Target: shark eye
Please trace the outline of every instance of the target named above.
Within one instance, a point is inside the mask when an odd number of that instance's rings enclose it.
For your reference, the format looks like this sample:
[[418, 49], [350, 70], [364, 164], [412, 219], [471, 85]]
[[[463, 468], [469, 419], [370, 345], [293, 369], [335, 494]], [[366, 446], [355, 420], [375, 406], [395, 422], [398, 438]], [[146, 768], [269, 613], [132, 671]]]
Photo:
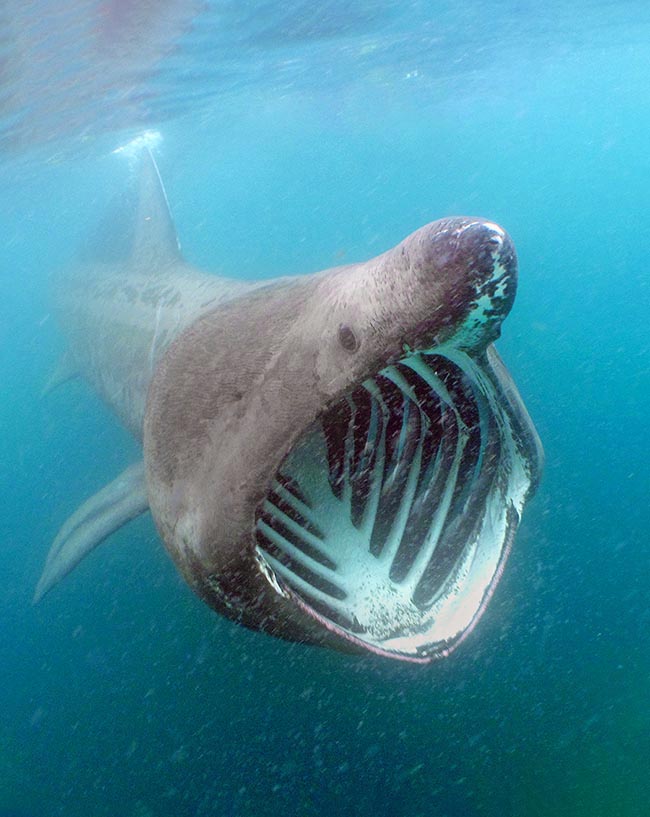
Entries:
[[344, 349], [349, 352], [352, 353], [356, 352], [359, 347], [359, 342], [357, 337], [351, 327], [345, 324], [340, 324], [338, 331], [338, 338], [339, 342]]

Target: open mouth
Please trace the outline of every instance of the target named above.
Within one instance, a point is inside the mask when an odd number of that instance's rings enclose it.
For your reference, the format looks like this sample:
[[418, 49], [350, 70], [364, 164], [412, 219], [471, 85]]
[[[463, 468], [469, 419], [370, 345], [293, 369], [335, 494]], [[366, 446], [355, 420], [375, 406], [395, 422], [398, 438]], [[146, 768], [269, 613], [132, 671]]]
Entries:
[[489, 362], [490, 350], [479, 361], [452, 347], [409, 355], [352, 390], [308, 428], [282, 464], [256, 519], [257, 552], [284, 589], [329, 629], [376, 652], [396, 657], [426, 660], [449, 653], [473, 627], [484, 608], [501, 573], [530, 484], [526, 460], [513, 428], [512, 403], [501, 390], [498, 369]]

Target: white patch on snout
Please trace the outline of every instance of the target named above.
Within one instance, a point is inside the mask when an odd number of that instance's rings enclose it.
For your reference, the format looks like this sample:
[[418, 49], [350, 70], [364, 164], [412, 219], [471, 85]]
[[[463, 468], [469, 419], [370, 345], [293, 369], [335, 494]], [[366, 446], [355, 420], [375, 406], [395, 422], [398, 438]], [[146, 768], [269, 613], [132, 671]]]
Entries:
[[494, 231], [497, 235], [500, 240], [500, 245], [502, 244], [505, 237], [505, 231], [497, 224], [493, 222], [483, 222], [484, 226]]

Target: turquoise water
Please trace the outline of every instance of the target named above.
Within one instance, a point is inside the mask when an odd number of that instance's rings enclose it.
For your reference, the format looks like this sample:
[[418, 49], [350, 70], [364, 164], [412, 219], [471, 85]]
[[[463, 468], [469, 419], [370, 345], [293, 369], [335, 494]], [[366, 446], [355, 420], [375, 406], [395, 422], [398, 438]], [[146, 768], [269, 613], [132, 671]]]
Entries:
[[[65, 26], [47, 3], [5, 5], [14, 30], [2, 42], [0, 198], [1, 361], [0, 436], [3, 468], [0, 606], [0, 815], [159, 817], [228, 815], [408, 815], [412, 817], [643, 817], [650, 807], [650, 508], [649, 241], [650, 13], [643, 4], [584, 2], [565, 7], [524, 3], [384, 3], [260, 3], [163, 4], [144, 20], [118, 14], [120, 4], [64, 3]], [[506, 573], [480, 625], [452, 657], [422, 670], [277, 642], [219, 619], [198, 601], [174, 571], [147, 517], [120, 531], [36, 608], [30, 601], [48, 546], [67, 514], [136, 457], [137, 447], [84, 385], [74, 383], [42, 400], [38, 395], [63, 345], [50, 314], [48, 290], [131, 177], [128, 156], [112, 152], [145, 128], [159, 133], [155, 149], [185, 255], [198, 266], [247, 279], [306, 272], [378, 254], [427, 221], [450, 214], [477, 214], [500, 222], [516, 240], [521, 286], [499, 346], [541, 434], [548, 460], [540, 491], [526, 513]], [[104, 51], [83, 48], [102, 19]], [[119, 60], [112, 59], [110, 42], [122, 43]]]

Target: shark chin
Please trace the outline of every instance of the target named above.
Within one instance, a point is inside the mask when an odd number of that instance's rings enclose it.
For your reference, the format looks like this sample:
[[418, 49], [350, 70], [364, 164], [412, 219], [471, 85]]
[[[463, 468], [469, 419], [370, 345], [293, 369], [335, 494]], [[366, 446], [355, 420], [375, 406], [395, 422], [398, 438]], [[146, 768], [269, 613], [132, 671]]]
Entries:
[[240, 624], [282, 639], [422, 664], [450, 654], [476, 626], [498, 584], [526, 503], [538, 485], [543, 459], [542, 445], [516, 388], [493, 344], [515, 299], [518, 266], [513, 243], [501, 227], [484, 219], [457, 216], [430, 223], [374, 259], [309, 275], [251, 283], [207, 275], [184, 262], [158, 172], [150, 153], [144, 152], [133, 226], [121, 250], [85, 262], [63, 284], [57, 305], [61, 322], [70, 348], [49, 387], [81, 374], [142, 444], [144, 456], [70, 515], [54, 541], [34, 597], [39, 600], [115, 530], [149, 509], [170, 557], [195, 593], [218, 612]]

